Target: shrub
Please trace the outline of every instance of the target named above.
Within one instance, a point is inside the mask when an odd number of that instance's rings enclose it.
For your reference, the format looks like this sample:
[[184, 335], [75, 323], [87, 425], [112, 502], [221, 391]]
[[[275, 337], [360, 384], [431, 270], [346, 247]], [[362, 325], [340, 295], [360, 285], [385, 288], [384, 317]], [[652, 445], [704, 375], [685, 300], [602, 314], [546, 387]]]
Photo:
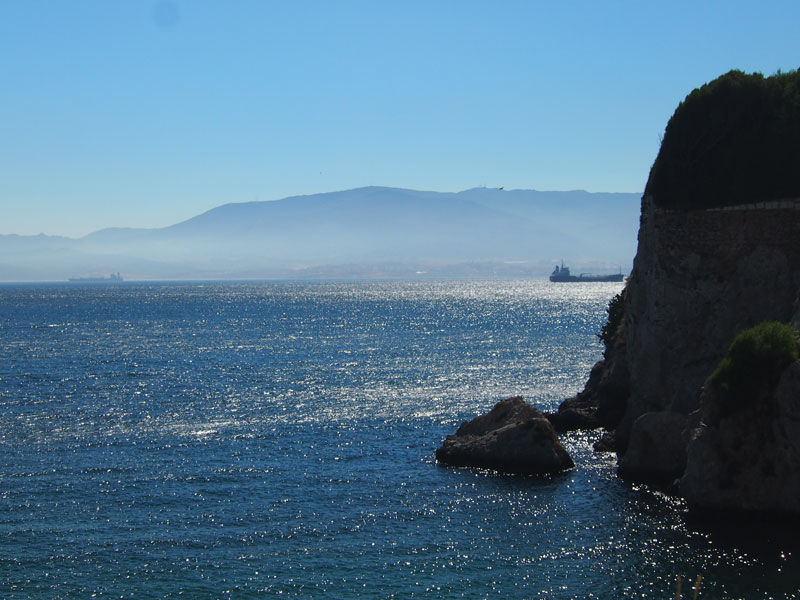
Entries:
[[612, 298], [609, 302], [607, 309], [608, 317], [606, 322], [601, 328], [600, 333], [596, 334], [604, 346], [604, 357], [606, 357], [609, 349], [613, 343], [615, 336], [625, 317], [624, 307], [625, 289]]
[[767, 77], [757, 73], [749, 74], [734, 70], [691, 92], [675, 111], [667, 124], [658, 155], [651, 169], [645, 193], [654, 197], [656, 205], [666, 208], [686, 210], [727, 206], [798, 197], [800, 193], [800, 97], [800, 71], [792, 71]]
[[798, 341], [796, 331], [789, 325], [772, 321], [759, 324], [738, 334], [730, 346], [727, 355], [719, 364], [710, 379], [720, 392], [724, 400], [724, 406], [720, 406], [722, 414], [729, 414], [758, 401], [763, 393], [770, 393], [774, 390], [781, 372], [792, 362], [798, 359]]

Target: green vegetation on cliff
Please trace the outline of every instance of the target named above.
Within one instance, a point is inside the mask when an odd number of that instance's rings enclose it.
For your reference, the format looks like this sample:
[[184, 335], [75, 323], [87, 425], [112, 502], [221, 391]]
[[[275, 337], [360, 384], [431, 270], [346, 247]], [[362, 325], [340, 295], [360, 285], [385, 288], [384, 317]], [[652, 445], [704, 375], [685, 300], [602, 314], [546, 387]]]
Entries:
[[625, 317], [624, 307], [625, 293], [625, 288], [612, 298], [609, 302], [607, 309], [608, 317], [606, 322], [602, 327], [600, 332], [596, 334], [604, 346], [604, 358], [608, 358], [608, 351], [612, 346]]
[[772, 392], [782, 371], [799, 357], [797, 333], [790, 325], [773, 321], [761, 323], [738, 334], [729, 348], [727, 356], [721, 361], [711, 377], [712, 383], [718, 387], [725, 401], [722, 413], [730, 414], [759, 400], [762, 394]]
[[660, 150], [651, 170], [645, 193], [653, 197], [658, 207], [683, 210], [702, 209], [800, 197], [800, 71], [781, 73], [768, 77], [734, 70], [691, 92], [679, 106], [667, 124]]

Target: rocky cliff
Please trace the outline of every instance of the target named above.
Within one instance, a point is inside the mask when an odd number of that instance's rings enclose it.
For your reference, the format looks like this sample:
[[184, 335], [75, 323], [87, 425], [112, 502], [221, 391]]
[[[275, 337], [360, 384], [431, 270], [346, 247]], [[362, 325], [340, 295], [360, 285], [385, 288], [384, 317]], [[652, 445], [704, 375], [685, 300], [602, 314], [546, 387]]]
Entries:
[[[600, 335], [606, 345], [604, 360], [595, 365], [583, 392], [564, 401], [557, 412], [546, 416], [557, 430], [606, 427], [606, 435], [594, 446], [597, 451], [617, 450], [621, 477], [666, 484], [683, 494], [694, 509], [800, 513], [800, 295], [800, 71], [766, 77], [733, 71], [691, 93], [669, 121], [642, 200], [637, 255], [624, 291], [609, 304], [609, 320]], [[447, 464], [469, 464], [513, 471], [521, 451], [542, 448], [549, 471], [567, 468], [550, 460], [558, 441], [538, 414], [522, 423], [514, 411], [533, 412], [516, 398], [514, 404], [502, 403], [446, 440], [436, 457]]]
[[745, 207], [689, 211], [672, 211], [658, 208], [650, 197], [644, 197], [638, 250], [626, 295], [626, 349], [623, 358], [630, 376], [630, 394], [622, 421], [618, 426], [618, 439], [627, 440], [635, 419], [649, 411], [668, 411], [687, 414], [698, 408], [702, 384], [724, 356], [735, 334], [762, 321], [790, 321], [800, 282], [800, 202], [767, 202]]
[[[796, 490], [779, 476], [800, 463], [800, 429], [794, 425], [797, 374], [786, 375], [779, 397], [767, 402], [757, 418], [740, 417], [726, 425], [743, 446], [733, 453], [719, 444], [730, 444], [731, 434], [721, 435], [716, 424], [705, 422], [699, 406], [705, 383], [738, 333], [763, 321], [792, 322], [800, 287], [800, 76], [797, 72], [767, 78], [732, 72], [692, 93], [678, 109], [668, 125], [643, 198], [636, 259], [625, 292], [625, 317], [609, 347], [605, 361], [595, 368], [585, 391], [579, 395], [581, 410], [618, 416], [602, 424], [611, 429], [620, 458], [620, 474], [638, 480], [670, 480], [683, 474], [691, 503], [702, 506], [708, 498], [725, 498], [708, 503], [735, 509], [799, 509], [797, 502], [776, 500], [782, 495], [789, 499]], [[745, 478], [711, 478], [709, 472], [735, 468], [748, 470]], [[748, 494], [746, 489], [759, 489], [759, 479], [770, 478], [769, 494]], [[771, 457], [744, 468], [742, 455]], [[577, 399], [569, 399], [559, 412], [569, 414]]]

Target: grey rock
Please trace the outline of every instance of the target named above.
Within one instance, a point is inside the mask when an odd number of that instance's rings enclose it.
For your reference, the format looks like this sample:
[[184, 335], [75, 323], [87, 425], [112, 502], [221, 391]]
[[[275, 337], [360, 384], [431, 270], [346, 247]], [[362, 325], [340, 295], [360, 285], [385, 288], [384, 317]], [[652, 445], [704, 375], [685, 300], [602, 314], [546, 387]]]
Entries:
[[509, 424], [522, 422], [532, 419], [539, 419], [544, 418], [543, 413], [529, 404], [520, 396], [515, 396], [497, 402], [490, 412], [479, 416], [469, 421], [463, 422], [456, 432], [455, 436], [483, 435]]
[[574, 463], [560, 442], [553, 427], [540, 411], [527, 404], [519, 396], [498, 402], [490, 412], [462, 424], [455, 435], [448, 436], [436, 453], [436, 460], [445, 465], [488, 468], [507, 473], [524, 474], [543, 474], [556, 473], [573, 467]]
[[556, 413], [546, 413], [545, 416], [553, 425], [556, 430], [562, 432], [583, 429], [595, 429], [601, 427], [600, 421], [597, 415], [597, 407], [593, 398], [580, 395], [563, 400]]
[[800, 284], [800, 245], [796, 243], [800, 225], [800, 210], [669, 211], [657, 208], [651, 196], [643, 199], [638, 250], [627, 286], [625, 310], [627, 317], [627, 352], [624, 358], [629, 376], [630, 397], [624, 415], [616, 431], [621, 448], [626, 448], [635, 421], [646, 412], [667, 411], [688, 414], [698, 408], [702, 384], [722, 358], [737, 333], [760, 322], [771, 320], [789, 322], [796, 309], [795, 302]]
[[625, 294], [625, 318], [601, 362], [593, 368], [584, 390], [578, 394], [579, 406], [570, 398], [552, 420], [559, 429], [594, 426], [596, 421], [615, 432], [615, 446], [620, 456], [625, 454], [636, 420], [647, 412], [672, 412], [688, 415], [699, 408], [701, 386], [722, 358], [737, 333], [760, 322], [771, 320], [790, 322], [800, 331], [800, 244], [795, 243], [800, 232], [800, 210], [780, 207], [709, 211], [705, 210], [673, 211], [657, 208], [651, 195], [643, 197], [638, 249]]
[[800, 332], [800, 295], [799, 295], [795, 302], [794, 307], [794, 312], [790, 320], [790, 324], [796, 331]]
[[614, 431], [605, 431], [601, 438], [593, 444], [593, 450], [596, 452], [616, 452], [617, 448], [616, 435]]
[[607, 359], [596, 363], [592, 369], [584, 390], [575, 396], [563, 401], [556, 412], [547, 415], [558, 431], [567, 431], [581, 429], [595, 429], [601, 427], [614, 428], [624, 413], [628, 395], [628, 376], [624, 361], [619, 358], [625, 353], [624, 344], [617, 340], [622, 339], [621, 331], [608, 353]]
[[673, 412], [649, 412], [639, 417], [633, 425], [627, 450], [620, 460], [618, 471], [621, 476], [632, 481], [670, 483], [683, 474], [686, 464], [686, 441], [684, 432], [687, 426], [688, 416]]
[[681, 492], [693, 508], [708, 511], [722, 510], [790, 513], [800, 513], [800, 360], [789, 366], [783, 373], [776, 388], [767, 400], [730, 415], [722, 416], [714, 405], [721, 400], [712, 388], [707, 386], [703, 393], [702, 420], [692, 432], [688, 445], [687, 466], [680, 483]]

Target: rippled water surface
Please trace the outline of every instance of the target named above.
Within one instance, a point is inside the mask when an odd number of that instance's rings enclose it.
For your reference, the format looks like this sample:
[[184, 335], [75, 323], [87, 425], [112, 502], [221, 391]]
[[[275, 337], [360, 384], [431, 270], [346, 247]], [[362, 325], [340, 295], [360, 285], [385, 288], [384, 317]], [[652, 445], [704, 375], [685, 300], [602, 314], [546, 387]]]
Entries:
[[460, 282], [258, 283], [3, 285], [0, 293], [0, 597], [90, 598], [243, 597], [486, 598], [672, 598], [676, 575], [705, 577], [700, 598], [799, 598], [800, 568], [793, 537], [751, 527], [749, 538], [706, 530], [686, 519], [681, 502], [616, 479], [614, 457], [590, 452], [597, 432], [571, 434], [563, 440], [578, 465], [574, 471], [551, 478], [511, 477], [436, 466], [432, 455], [444, 436], [503, 396], [520, 395], [546, 409], [578, 391], [601, 350], [596, 338], [607, 303], [622, 284], [552, 284], [540, 281]]

